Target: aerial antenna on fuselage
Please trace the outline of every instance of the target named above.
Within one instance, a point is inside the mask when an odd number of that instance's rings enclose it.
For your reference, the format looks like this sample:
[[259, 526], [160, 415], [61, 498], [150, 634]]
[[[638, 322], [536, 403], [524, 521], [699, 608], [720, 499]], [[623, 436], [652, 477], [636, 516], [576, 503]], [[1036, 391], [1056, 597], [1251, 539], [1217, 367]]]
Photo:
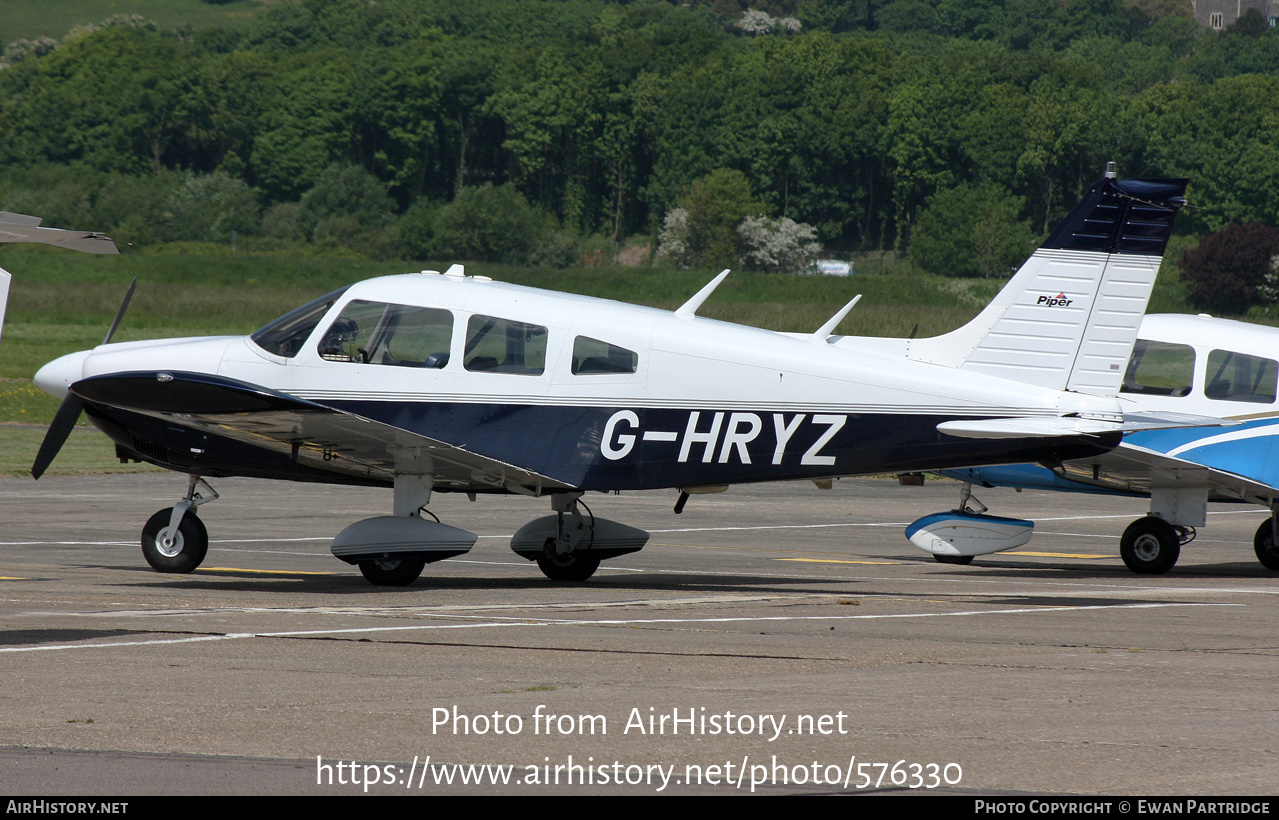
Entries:
[[858, 294], [831, 318], [816, 331], [812, 334], [811, 339], [816, 342], [827, 342], [835, 329], [862, 297], [862, 294]]
[[675, 311], [675, 315], [687, 318], [691, 318], [696, 315], [696, 311], [726, 277], [730, 273], [730, 269], [725, 269], [716, 277], [679, 308]]

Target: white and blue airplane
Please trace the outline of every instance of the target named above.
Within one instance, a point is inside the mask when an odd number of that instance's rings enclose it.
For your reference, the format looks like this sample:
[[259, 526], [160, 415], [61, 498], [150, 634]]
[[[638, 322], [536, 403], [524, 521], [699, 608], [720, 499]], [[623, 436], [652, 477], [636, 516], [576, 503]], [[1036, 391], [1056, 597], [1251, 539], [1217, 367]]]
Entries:
[[[1145, 411], [1178, 412], [1224, 417], [1234, 423], [1223, 429], [1164, 429], [1128, 433], [1115, 450], [1085, 458], [1038, 464], [984, 467], [941, 471], [945, 474], [970, 484], [1144, 496], [1150, 497], [1149, 515], [1132, 522], [1121, 538], [1121, 557], [1132, 571], [1145, 574], [1166, 573], [1178, 561], [1180, 550], [1205, 525], [1208, 501], [1249, 502], [1271, 510], [1271, 517], [1261, 523], [1253, 539], [1256, 558], [1268, 569], [1279, 570], [1275, 512], [1279, 510], [1279, 329], [1201, 315], [1153, 315], [1145, 317], [1118, 395], [1122, 405]], [[920, 518], [906, 533], [912, 542], [948, 563], [968, 563], [972, 557], [1022, 545], [1029, 540], [1032, 523], [966, 512], [963, 500], [959, 511]]]
[[1117, 394], [1185, 186], [1185, 180], [1118, 180], [1110, 170], [977, 318], [952, 333], [930, 339], [865, 339], [832, 335], [856, 299], [812, 334], [777, 333], [696, 316], [727, 270], [674, 312], [505, 284], [452, 268], [366, 280], [321, 297], [247, 335], [109, 344], [58, 358], [36, 373], [37, 384], [64, 401], [31, 470], [36, 478], [47, 468], [82, 412], [114, 441], [120, 458], [142, 460], [189, 475], [186, 496], [149, 519], [142, 531], [143, 556], [159, 572], [190, 572], [204, 559], [209, 538], [195, 508], [217, 497], [206, 479], [235, 476], [392, 487], [392, 514], [356, 522], [337, 535], [330, 550], [377, 585], [404, 585], [416, 580], [426, 563], [466, 553], [478, 536], [434, 519], [426, 508], [435, 492], [514, 493], [550, 499], [553, 513], [518, 530], [510, 546], [554, 580], [583, 581], [606, 559], [642, 549], [649, 533], [594, 516], [582, 501], [585, 493], [667, 488], [680, 491], [677, 513], [690, 493], [716, 491], [730, 484], [1025, 462], [1071, 463], [1110, 451], [1127, 431], [1217, 422], [1213, 419], [1128, 414]]

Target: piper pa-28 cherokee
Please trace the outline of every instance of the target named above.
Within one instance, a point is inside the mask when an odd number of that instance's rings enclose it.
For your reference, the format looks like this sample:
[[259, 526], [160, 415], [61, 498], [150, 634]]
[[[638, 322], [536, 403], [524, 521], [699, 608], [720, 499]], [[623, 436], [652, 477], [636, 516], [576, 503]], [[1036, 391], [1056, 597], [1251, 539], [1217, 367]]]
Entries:
[[[1181, 429], [1127, 433], [1119, 447], [1105, 454], [1050, 466], [1024, 465], [945, 471], [946, 475], [980, 485], [1150, 496], [1149, 514], [1131, 523], [1122, 536], [1119, 553], [1127, 566], [1137, 573], [1160, 574], [1174, 567], [1182, 549], [1206, 523], [1208, 500], [1257, 503], [1273, 512], [1256, 530], [1253, 551], [1266, 568], [1278, 571], [1279, 485], [1279, 329], [1205, 316], [1153, 315], [1145, 317], [1120, 390], [1120, 399], [1145, 409], [1225, 416], [1237, 423], [1225, 430]], [[952, 517], [942, 513], [938, 519], [913, 525], [907, 537], [942, 561], [966, 563], [973, 557], [1018, 545], [990, 537], [992, 516], [980, 516], [988, 537], [963, 540], [941, 538], [948, 548], [929, 537], [939, 535], [938, 523]], [[1002, 532], [1026, 543], [1032, 522], [1003, 519]], [[953, 517], [956, 524], [964, 518], [962, 510]]]
[[157, 571], [189, 572], [204, 559], [209, 537], [194, 508], [216, 497], [206, 477], [243, 476], [393, 487], [393, 514], [356, 522], [337, 535], [330, 550], [376, 585], [408, 585], [429, 562], [466, 553], [478, 536], [423, 516], [433, 492], [514, 493], [549, 498], [553, 512], [518, 529], [510, 546], [554, 580], [585, 581], [603, 560], [642, 549], [649, 533], [594, 516], [581, 500], [586, 492], [678, 488], [677, 513], [690, 493], [714, 491], [734, 483], [800, 479], [1030, 461], [1056, 463], [1091, 457], [1112, 449], [1127, 430], [1217, 422], [1199, 417], [1126, 417], [1116, 396], [1185, 186], [1185, 180], [1118, 180], [1110, 170], [982, 313], [957, 331], [930, 339], [865, 339], [832, 335], [856, 298], [812, 334], [784, 334], [695, 316], [727, 270], [673, 312], [499, 283], [453, 268], [368, 280], [328, 294], [270, 323], [252, 335], [111, 344], [59, 358], [38, 371], [36, 382], [64, 401], [31, 470], [39, 478], [82, 411], [115, 442], [118, 454], [189, 474], [187, 495], [146, 522], [142, 535], [143, 555]]

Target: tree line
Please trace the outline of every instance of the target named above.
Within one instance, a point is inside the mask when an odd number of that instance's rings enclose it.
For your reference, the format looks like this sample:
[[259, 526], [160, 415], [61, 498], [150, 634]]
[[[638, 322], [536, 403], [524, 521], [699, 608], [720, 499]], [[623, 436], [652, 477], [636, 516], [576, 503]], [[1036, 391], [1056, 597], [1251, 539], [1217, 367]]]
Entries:
[[[757, 213], [812, 237], [831, 254], [881, 249], [911, 252], [924, 267], [948, 274], [996, 275], [1050, 228], [1111, 159], [1125, 176], [1189, 176], [1191, 203], [1180, 229], [1204, 233], [1234, 222], [1279, 222], [1279, 34], [1253, 13], [1221, 34], [1201, 28], [1175, 0], [890, 0], [700, 0], [484, 0], [285, 0], [239, 30], [165, 30], [134, 16], [76, 29], [58, 42], [7, 43], [0, 66], [0, 208], [43, 215], [49, 224], [102, 230], [133, 244], [192, 241], [346, 250], [378, 258], [445, 256], [569, 265], [636, 237], [656, 242], [669, 218], [703, 191], [730, 178]], [[707, 264], [724, 256], [723, 226], [682, 246], [715, 248], [680, 264]]]

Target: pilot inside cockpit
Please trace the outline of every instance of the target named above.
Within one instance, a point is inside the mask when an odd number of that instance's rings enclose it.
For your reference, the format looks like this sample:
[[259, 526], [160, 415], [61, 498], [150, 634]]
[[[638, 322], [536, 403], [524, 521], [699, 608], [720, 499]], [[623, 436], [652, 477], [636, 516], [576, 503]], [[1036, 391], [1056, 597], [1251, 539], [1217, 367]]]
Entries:
[[363, 361], [362, 352], [354, 349], [359, 330], [358, 324], [354, 319], [347, 317], [341, 317], [328, 328], [318, 348], [320, 356], [326, 360], [332, 361], [355, 362]]

